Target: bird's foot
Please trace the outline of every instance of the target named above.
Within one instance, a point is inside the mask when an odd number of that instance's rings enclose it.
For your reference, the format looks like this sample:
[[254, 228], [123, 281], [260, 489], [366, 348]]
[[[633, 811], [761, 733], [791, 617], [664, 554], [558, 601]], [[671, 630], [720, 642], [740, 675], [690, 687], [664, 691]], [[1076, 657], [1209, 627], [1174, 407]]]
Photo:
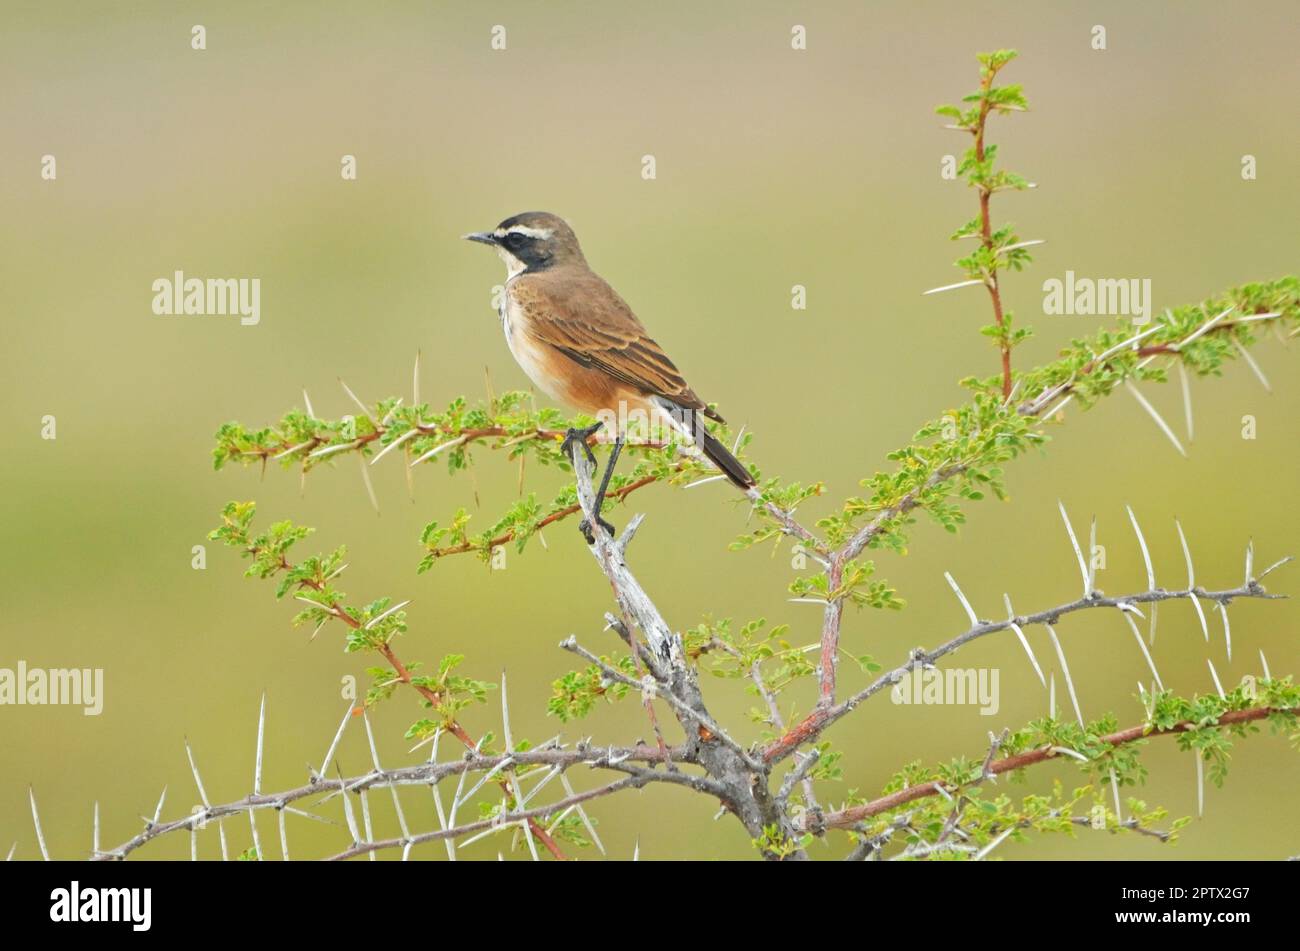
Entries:
[[[580, 531], [588, 544], [595, 545], [595, 538], [590, 521], [584, 518], [579, 525]], [[611, 538], [615, 537], [615, 529], [612, 524], [601, 517], [597, 517], [597, 522], [606, 532]]]
[[589, 463], [595, 468], [596, 458], [587, 440], [603, 427], [603, 423], [598, 422], [584, 429], [572, 428], [568, 429], [561, 444], [561, 451], [572, 460], [576, 459], [573, 453], [580, 447], [585, 453]]

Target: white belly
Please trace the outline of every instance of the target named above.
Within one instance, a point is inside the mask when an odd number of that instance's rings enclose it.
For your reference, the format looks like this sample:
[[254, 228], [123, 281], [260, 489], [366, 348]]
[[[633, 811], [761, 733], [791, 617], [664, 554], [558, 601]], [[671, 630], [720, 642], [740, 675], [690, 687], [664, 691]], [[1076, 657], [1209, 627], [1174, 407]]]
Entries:
[[507, 285], [499, 312], [507, 345], [513, 357], [531, 381], [551, 398], [564, 402], [564, 395], [557, 391], [556, 383], [543, 368], [534, 351], [534, 345], [526, 338], [526, 334], [522, 329], [525, 320], [518, 307], [514, 304]]

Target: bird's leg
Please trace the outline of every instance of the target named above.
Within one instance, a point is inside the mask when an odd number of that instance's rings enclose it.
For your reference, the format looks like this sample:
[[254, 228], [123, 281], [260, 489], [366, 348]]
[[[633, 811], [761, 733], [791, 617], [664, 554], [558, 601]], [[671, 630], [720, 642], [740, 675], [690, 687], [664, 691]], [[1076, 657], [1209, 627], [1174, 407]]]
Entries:
[[[615, 530], [613, 525], [601, 517], [601, 512], [611, 478], [624, 442], [623, 436], [618, 436], [613, 444], [608, 462], [602, 477], [602, 481], [596, 494], [593, 509], [597, 522], [612, 538], [615, 534]], [[590, 533], [590, 525], [585, 519], [580, 526], [584, 529], [583, 533], [588, 539], [589, 544], [595, 543]]]
[[[603, 424], [599, 421], [586, 429], [568, 428], [560, 449], [571, 458], [576, 471], [576, 453], [580, 450], [584, 452], [594, 471], [596, 464], [595, 456], [587, 442], [590, 437], [602, 428]], [[613, 525], [600, 517], [600, 510], [612, 470], [620, 449], [621, 449], [621, 437], [616, 443], [596, 497], [594, 509], [597, 523], [613, 537], [614, 533]], [[580, 531], [589, 545], [595, 541], [590, 522], [584, 518], [579, 525]]]

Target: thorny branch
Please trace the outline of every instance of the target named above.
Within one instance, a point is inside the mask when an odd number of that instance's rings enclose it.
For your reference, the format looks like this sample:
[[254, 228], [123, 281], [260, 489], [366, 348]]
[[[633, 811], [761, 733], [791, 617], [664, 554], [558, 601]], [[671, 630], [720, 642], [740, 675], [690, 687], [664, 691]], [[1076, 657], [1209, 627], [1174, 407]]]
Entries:
[[[861, 821], [918, 800], [941, 795], [938, 783], [927, 783], [905, 789], [862, 805], [822, 815], [818, 821], [826, 828], [848, 828]], [[1116, 747], [1153, 737], [1171, 736], [1197, 729], [1205, 729], [1204, 725], [1183, 722], [1166, 729], [1153, 729], [1148, 725], [1137, 725], [1102, 737], [1102, 741], [1110, 747]], [[996, 776], [1054, 759], [1063, 754], [1054, 748], [1047, 747], [993, 761], [985, 767], [986, 774]], [[1244, 710], [1230, 711], [1217, 719], [1213, 726], [1224, 727], [1259, 721], [1281, 711], [1266, 706]]]
[[[441, 698], [438, 693], [426, 685], [413, 682], [410, 671], [397, 656], [389, 642], [383, 641], [375, 646], [378, 651], [391, 666], [399, 683], [413, 687], [431, 706], [437, 706]], [[552, 836], [534, 818], [528, 817], [527, 821], [530, 831], [557, 860], [566, 857]], [[363, 630], [363, 624], [339, 603], [331, 601], [327, 604], [313, 602], [354, 630]], [[477, 744], [459, 723], [453, 720], [447, 724], [447, 731], [457, 738], [467, 749], [476, 750]], [[327, 590], [326, 582], [321, 578], [306, 577], [297, 582], [297, 588], [323, 592]], [[279, 569], [284, 572], [290, 572], [295, 568], [282, 554], [279, 559]], [[255, 557], [259, 552], [258, 546], [250, 546], [247, 551]], [[508, 795], [510, 791], [504, 779], [498, 783]]]
[[[570, 750], [556, 743], [533, 750], [487, 756], [469, 750], [464, 757], [449, 762], [375, 771], [354, 777], [333, 779], [314, 775], [308, 784], [278, 793], [256, 793], [230, 803], [210, 805], [174, 821], [160, 823], [158, 816], [146, 821], [145, 830], [116, 847], [98, 852], [91, 857], [97, 860], [118, 860], [158, 837], [181, 831], [194, 830], [227, 817], [260, 810], [286, 811], [291, 803], [319, 796], [318, 806], [339, 794], [357, 794], [372, 789], [435, 785], [444, 779], [480, 772], [492, 775], [509, 768], [544, 767], [560, 771], [579, 766], [626, 773], [640, 784], [653, 781], [690, 785], [693, 778], [644, 768], [637, 764], [659, 764], [667, 761], [688, 762], [686, 749], [679, 747], [664, 752], [653, 746], [594, 748], [582, 741]], [[435, 834], [396, 840], [395, 845], [458, 837], [493, 825], [516, 823], [526, 818], [533, 821], [566, 808], [571, 804], [564, 800], [525, 815], [502, 814], [485, 823], [475, 823], [441, 830]], [[586, 793], [579, 802], [617, 790], [605, 787]], [[374, 843], [358, 843], [382, 848], [391, 846]], [[708, 791], [709, 786], [701, 781], [701, 791]], [[309, 818], [320, 818], [308, 813], [298, 813]]]
[[[896, 502], [880, 510], [841, 547], [829, 554], [828, 587], [832, 592], [838, 588], [845, 565], [862, 554], [886, 529], [921, 505], [927, 491], [945, 485], [966, 471], [969, 461], [955, 459], [934, 472], [921, 487], [909, 492]], [[820, 678], [820, 706], [827, 707], [834, 703], [843, 600], [831, 600], [825, 605], [821, 641]], [[1060, 410], [1060, 399], [1070, 393], [1076, 383], [1074, 378], [1060, 385], [1049, 387], [1042, 393], [1018, 407], [1019, 415], [1041, 419], [1050, 406], [1053, 415]], [[1234, 325], [1214, 318], [1167, 346], [1167, 351], [1177, 360], [1181, 355], [1180, 347], [1192, 339], [1230, 333]], [[1130, 338], [1094, 360], [1085, 368], [1087, 373], [1098, 372], [1125, 358], [1135, 344], [1137, 338]]]
[[1177, 591], [1157, 589], [1110, 598], [1097, 592], [1082, 598], [1028, 615], [1010, 617], [999, 621], [983, 621], [931, 650], [915, 649], [906, 662], [883, 674], [839, 704], [815, 709], [803, 720], [763, 750], [767, 761], [779, 761], [801, 746], [811, 741], [870, 697], [898, 683], [912, 671], [933, 666], [936, 661], [975, 639], [997, 632], [1039, 624], [1054, 625], [1060, 617], [1078, 611], [1099, 608], [1131, 609], [1134, 605], [1181, 599], [1201, 599], [1225, 606], [1235, 599], [1272, 599], [1284, 596], [1268, 593], [1253, 577], [1249, 582], [1233, 589], [1213, 591], [1199, 587]]
[[[1296, 694], [1288, 681], [1270, 695], [1269, 705], [1221, 707], [1211, 716], [1153, 722], [1089, 738], [1089, 755], [1051, 743], [1030, 749], [994, 735], [981, 765], [958, 782], [936, 779], [911, 784], [874, 800], [824, 812], [812, 795], [823, 754], [816, 744], [828, 728], [871, 697], [980, 637], [1010, 629], [1017, 634], [1037, 674], [1043, 676], [1022, 628], [1046, 626], [1079, 710], [1054, 624], [1075, 611], [1112, 607], [1123, 614], [1157, 683], [1161, 678], [1131, 617], [1147, 604], [1183, 598], [1195, 606], [1208, 640], [1201, 600], [1212, 602], [1223, 618], [1225, 645], [1231, 651], [1227, 608], [1234, 600], [1275, 598], [1260, 585], [1248, 550], [1244, 584], [1212, 591], [1194, 583], [1190, 555], [1185, 589], [1156, 588], [1145, 543], [1134, 520], [1148, 569], [1148, 590], [1114, 598], [1097, 591], [1081, 555], [1083, 597], [1036, 613], [982, 621], [950, 577], [972, 626], [930, 651], [922, 650], [841, 700], [836, 676], [845, 606], [858, 558], [869, 548], [901, 544], [900, 528], [918, 508], [940, 517], [947, 494], [991, 464], [987, 446], [957, 452], [946, 440], [894, 455], [903, 460], [893, 480], [881, 473], [870, 500], [849, 500], [844, 518], [821, 520], [816, 534], [794, 517], [798, 502], [821, 493], [821, 486], [781, 488], [775, 479], [746, 490], [745, 497], [766, 525], [764, 537], [783, 535], [798, 544], [825, 572], [825, 595], [818, 651], [818, 698], [812, 711], [791, 727], [783, 717], [760, 661], [742, 664], [778, 734], [763, 746], [744, 747], [709, 711], [682, 639], [629, 569], [625, 555], [642, 519], [635, 516], [617, 540], [598, 530], [590, 551], [609, 584], [619, 612], [609, 622], [633, 653], [635, 678], [568, 638], [562, 646], [590, 662], [607, 683], [642, 693], [658, 743], [601, 749], [582, 741], [569, 750], [556, 739], [530, 750], [513, 744], [502, 680], [506, 752], [490, 755], [449, 715], [434, 734], [429, 764], [384, 770], [371, 742], [375, 770], [351, 779], [312, 776], [308, 785], [277, 794], [261, 793], [263, 714], [252, 795], [225, 805], [211, 805], [191, 759], [204, 807], [174, 822], [161, 822], [162, 800], [141, 833], [114, 849], [100, 850], [96, 809], [93, 858], [120, 859], [161, 835], [188, 830], [193, 838], [206, 823], [247, 813], [260, 858], [255, 811], [278, 812], [282, 852], [288, 858], [285, 813], [318, 818], [291, 805], [305, 797], [341, 798], [352, 843], [333, 858], [357, 857], [441, 840], [454, 858], [456, 843], [518, 828], [536, 859], [535, 840], [563, 859], [554, 832], [573, 811], [599, 845], [582, 803], [652, 783], [677, 785], [711, 797], [739, 820], [766, 858], [805, 859], [808, 839], [845, 828], [861, 836], [849, 858], [877, 858], [896, 832], [916, 834], [910, 809], [869, 830], [867, 820], [940, 795], [952, 801], [937, 841], [911, 845], [896, 858], [959, 850], [980, 859], [1029, 821], [1019, 818], [986, 829], [995, 837], [981, 848], [961, 842], [963, 811], [986, 780], [1065, 755], [1089, 763], [1152, 736], [1201, 736], [1276, 717], [1294, 722]], [[984, 142], [989, 114], [1025, 107], [1018, 87], [993, 87], [994, 75], [1015, 53], [985, 54], [975, 109], [941, 108], [974, 137], [966, 175], [979, 190], [980, 216], [954, 236], [977, 238], [980, 251], [958, 263], [972, 279], [937, 291], [983, 283], [991, 298], [1002, 371], [993, 382], [967, 381], [976, 394], [972, 412], [990, 409], [979, 398], [994, 394], [994, 414], [975, 417], [1008, 441], [1045, 439], [1042, 426], [1074, 398], [1084, 405], [1122, 384], [1161, 377], [1157, 359], [1211, 373], [1234, 346], [1263, 377], [1243, 346], [1259, 322], [1297, 318], [1300, 298], [1294, 279], [1240, 288], [1217, 315], [1169, 312], [1148, 329], [1098, 335], [1100, 354], [1079, 340], [1052, 365], [1012, 375], [1011, 350], [1020, 337], [1003, 305], [997, 271], [1025, 263], [1027, 245], [990, 221], [990, 196], [1001, 189], [1029, 187], [1022, 178], [993, 168], [994, 146]], [[418, 360], [412, 407], [388, 400], [371, 411], [344, 385], [365, 420], [333, 424], [294, 412], [286, 429], [249, 432], [233, 423], [220, 430], [216, 460], [300, 462], [304, 470], [346, 452], [380, 459], [399, 447], [412, 466], [492, 440], [494, 449], [531, 443], [548, 463], [565, 433], [550, 411], [500, 420], [464, 413], [464, 401], [431, 422], [418, 398]], [[577, 498], [562, 496], [550, 510], [478, 539], [428, 544], [430, 557], [495, 548], [581, 512], [596, 524], [591, 466], [580, 451], [572, 460]], [[607, 499], [614, 503], [655, 482], [679, 483], [708, 470], [676, 446], [649, 467], [613, 483]], [[436, 805], [439, 829], [411, 833], [395, 791], [402, 786], [427, 786]], [[398, 838], [373, 838], [367, 792], [390, 789], [403, 833]], [[386, 638], [373, 645], [393, 670], [394, 682], [410, 686], [435, 708], [442, 698], [398, 658]], [[486, 818], [457, 824], [456, 814], [484, 785], [503, 794]], [[566, 774], [578, 766], [623, 774], [618, 779], [579, 793]], [[686, 736], [680, 745], [668, 747], [653, 715], [654, 701], [663, 701]], [[328, 598], [307, 601], [357, 632], [360, 613]], [[459, 760], [437, 763], [439, 736], [449, 731], [467, 750]], [[1112, 768], [1117, 827], [1165, 838], [1139, 820], [1119, 817], [1118, 785]], [[532, 805], [539, 791], [557, 777], [564, 794], [547, 804]], [[294, 581], [299, 591], [327, 592], [327, 578], [307, 576]], [[444, 811], [439, 782], [458, 780], [450, 811]], [[42, 853], [47, 852], [33, 793], [32, 812]], [[356, 822], [350, 796], [360, 800], [365, 832]], [[1081, 820], [1054, 808], [1047, 815], [1077, 825]], [[296, 567], [281, 555], [274, 571], [293, 572]], [[1168, 436], [1173, 436], [1156, 412], [1133, 391]], [[715, 637], [712, 644], [740, 659], [740, 652]], [[347, 716], [325, 760], [327, 768], [348, 721]], [[1013, 403], [1022, 384], [1029, 395]]]

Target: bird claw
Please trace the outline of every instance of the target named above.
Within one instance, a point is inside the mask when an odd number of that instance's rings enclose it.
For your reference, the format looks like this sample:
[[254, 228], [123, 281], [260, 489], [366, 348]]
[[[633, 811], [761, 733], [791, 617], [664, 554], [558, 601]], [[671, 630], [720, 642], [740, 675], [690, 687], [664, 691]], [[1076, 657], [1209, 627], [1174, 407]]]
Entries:
[[603, 427], [603, 423], [599, 422], [585, 429], [569, 428], [561, 444], [561, 451], [572, 460], [575, 460], [574, 452], [579, 446], [583, 450], [589, 463], [594, 468], [596, 464], [596, 458], [587, 441], [591, 436]]
[[[594, 533], [589, 520], [584, 518], [579, 524], [579, 529], [588, 545], [595, 545], [595, 540]], [[611, 538], [615, 537], [616, 532], [614, 526], [605, 519], [598, 517], [597, 523]]]

